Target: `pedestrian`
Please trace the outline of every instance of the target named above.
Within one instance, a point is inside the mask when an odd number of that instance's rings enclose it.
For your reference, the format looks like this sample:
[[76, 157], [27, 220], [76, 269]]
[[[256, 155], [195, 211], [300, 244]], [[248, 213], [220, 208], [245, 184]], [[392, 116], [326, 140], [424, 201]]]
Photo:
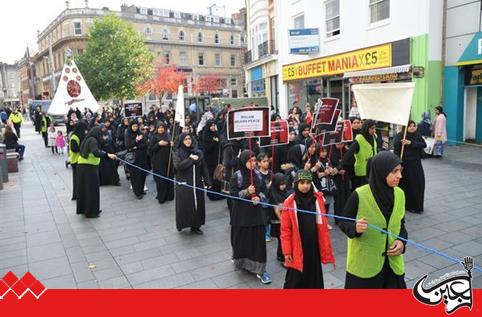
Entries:
[[[253, 152], [245, 149], [240, 156], [240, 170], [235, 172], [232, 176], [230, 182], [230, 195], [244, 199], [243, 201], [236, 199], [232, 199], [231, 218], [230, 222], [231, 228], [231, 241], [233, 252], [233, 261], [236, 270], [243, 269], [249, 272], [256, 274], [257, 278], [264, 284], [272, 283], [269, 275], [266, 271], [266, 264], [267, 260], [265, 235], [266, 221], [265, 209], [260, 204], [261, 200], [265, 201], [267, 196], [267, 189], [259, 173], [255, 168], [256, 164], [256, 158]], [[244, 201], [245, 200], [250, 200], [250, 202]]]
[[400, 182], [400, 188], [404, 190], [406, 201], [405, 210], [410, 212], [421, 213], [424, 211], [424, 202], [425, 180], [424, 172], [421, 160], [425, 153], [426, 143], [422, 136], [418, 133], [416, 124], [414, 121], [410, 120], [408, 124], [406, 137], [403, 139], [403, 132], [401, 132], [395, 137], [394, 144], [394, 153], [400, 156], [402, 146], [406, 147], [402, 158], [403, 164], [402, 178]]
[[5, 145], [7, 150], [12, 149], [14, 149], [19, 155], [19, 161], [21, 161], [24, 159], [25, 145], [19, 144], [17, 135], [14, 132], [11, 126], [12, 125], [7, 124], [4, 131], [3, 136], [3, 142]]
[[48, 130], [48, 146], [51, 148], [52, 154], [58, 154], [57, 141], [57, 135], [55, 127], [53, 123], [51, 123]]
[[446, 121], [447, 116], [443, 111], [442, 105], [435, 107], [435, 116], [433, 124], [433, 135], [435, 139], [433, 154], [434, 157], [441, 158], [444, 152], [444, 146], [447, 140]]
[[[101, 158], [99, 166], [99, 178], [100, 186], [110, 185], [113, 186], [120, 186], [120, 180], [119, 175], [117, 170], [118, 166], [117, 162], [106, 158]], [[108, 121], [105, 123], [100, 124], [100, 126], [102, 133], [101, 139], [99, 144], [99, 148], [103, 151], [107, 153], [115, 153], [115, 146], [114, 142], [113, 133], [109, 128], [111, 123]]]
[[378, 153], [378, 145], [376, 131], [376, 121], [368, 119], [363, 124], [361, 130], [350, 147], [344, 159], [344, 165], [347, 166], [353, 167], [354, 175], [352, 179], [352, 188], [355, 189], [367, 183], [367, 161]]
[[284, 289], [323, 289], [324, 287], [322, 268], [321, 264], [336, 263], [332, 250], [325, 209], [323, 194], [319, 192], [315, 192], [312, 183], [313, 181], [311, 172], [306, 170], [299, 170], [296, 175], [294, 184], [295, 192], [285, 200], [281, 214], [281, 235], [282, 249], [285, 260], [284, 264], [288, 268], [285, 279]]
[[50, 124], [51, 126], [51, 121], [49, 117], [47, 116], [46, 112], [43, 112], [41, 116], [41, 132], [44, 143], [46, 148], [49, 147], [48, 142], [48, 131]]
[[186, 133], [182, 133], [179, 138], [179, 146], [173, 155], [173, 163], [175, 171], [176, 186], [175, 187], [176, 213], [176, 229], [180, 232], [185, 228], [190, 228], [191, 232], [199, 235], [204, 234], [200, 227], [205, 224], [205, 211], [204, 187], [210, 188], [212, 184], [203, 156], [203, 152], [193, 143], [193, 139], [191, 135]]
[[422, 113], [422, 120], [419, 122], [417, 130], [420, 135], [423, 136], [428, 137], [432, 136], [432, 125], [430, 117], [430, 113], [427, 111]]
[[148, 169], [148, 156], [147, 152], [148, 144], [147, 139], [139, 128], [139, 122], [136, 118], [130, 124], [125, 136], [125, 145], [128, 153], [131, 158], [126, 160], [135, 166], [129, 166], [130, 178], [132, 189], [137, 199], [142, 199], [146, 193], [145, 188], [146, 172], [144, 171]]
[[93, 127], [85, 137], [84, 141], [81, 142], [80, 155], [78, 162], [78, 171], [77, 175], [78, 181], [76, 214], [83, 214], [88, 218], [98, 218], [103, 210], [100, 210], [100, 201], [99, 178], [98, 165], [99, 167], [101, 157], [108, 157], [109, 159], [116, 160], [116, 155], [104, 152], [99, 149], [99, 144], [102, 132], [100, 127]]
[[201, 133], [202, 135], [202, 145], [204, 157], [208, 170], [210, 177], [213, 183], [211, 190], [211, 192], [207, 193], [208, 198], [213, 201], [221, 200], [225, 198], [212, 192], [221, 192], [221, 181], [214, 179], [214, 172], [216, 168], [221, 162], [221, 151], [220, 136], [218, 132], [216, 123], [213, 119], [209, 119], [206, 123], [204, 128]]
[[41, 122], [42, 116], [41, 109], [38, 105], [35, 109], [35, 110], [33, 118], [35, 129], [35, 130], [37, 133], [41, 133]]
[[[371, 159], [369, 173], [368, 184], [358, 187], [350, 196], [345, 205], [343, 216], [357, 220], [356, 222], [344, 220], [339, 221], [339, 226], [348, 238], [345, 288], [381, 288], [406, 288], [404, 277], [405, 270], [403, 254], [405, 250], [405, 242], [396, 238], [398, 236], [406, 240], [408, 236], [405, 226], [405, 196], [403, 190], [398, 187], [402, 174], [402, 162], [396, 155], [389, 151], [383, 151]], [[383, 233], [367, 225], [369, 224], [388, 231], [390, 235]]]
[[72, 133], [69, 140], [69, 162], [72, 168], [72, 175], [73, 187], [72, 196], [71, 200], [77, 200], [78, 184], [77, 178], [78, 172], [78, 162], [80, 155], [80, 146], [85, 137], [87, 128], [87, 124], [83, 121], [78, 121], [75, 125]]
[[282, 206], [284, 202], [289, 195], [287, 188], [285, 175], [281, 173], [276, 173], [273, 178], [271, 186], [269, 189], [268, 199], [270, 204], [276, 206], [271, 209], [272, 212], [270, 216], [271, 227], [271, 231], [270, 233], [272, 237], [277, 238], [278, 242], [277, 249], [277, 259], [280, 263], [284, 263], [284, 257], [282, 252], [280, 236], [280, 226]]
[[[351, 192], [350, 189], [350, 180], [349, 176], [344, 168], [342, 164], [343, 159], [347, 151], [347, 147], [345, 143], [339, 143], [335, 144], [335, 148], [331, 151], [330, 160], [333, 170], [332, 175], [334, 183], [336, 187], [336, 191], [334, 199], [334, 214], [341, 217], [343, 212], [345, 203], [347, 199]], [[335, 223], [339, 223], [339, 218], [335, 218]]]
[[174, 198], [174, 186], [173, 182], [165, 178], [173, 179], [173, 168], [171, 148], [171, 136], [167, 130], [167, 125], [163, 122], [158, 123], [156, 131], [150, 140], [148, 150], [151, 161], [152, 171], [159, 176], [154, 176], [157, 192], [156, 198], [160, 205], [167, 201], [172, 201]]
[[62, 131], [60, 130], [57, 131], [56, 146], [58, 150], [59, 154], [64, 154], [64, 149], [66, 145], [65, 138]]
[[10, 114], [8, 119], [13, 125], [16, 132], [18, 138], [22, 137], [21, 136], [21, 126], [23, 122], [23, 117], [21, 112], [16, 108], [15, 108], [11, 114]]

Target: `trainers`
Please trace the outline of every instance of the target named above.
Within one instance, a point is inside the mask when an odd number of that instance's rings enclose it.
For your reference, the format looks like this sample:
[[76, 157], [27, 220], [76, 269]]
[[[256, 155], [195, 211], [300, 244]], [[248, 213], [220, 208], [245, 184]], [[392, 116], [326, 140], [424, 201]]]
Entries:
[[257, 278], [260, 279], [263, 284], [268, 284], [272, 282], [272, 281], [268, 273], [266, 272], [262, 273], [261, 275], [257, 274]]
[[271, 241], [271, 237], [269, 235], [265, 235], [265, 240], [266, 242], [270, 242]]

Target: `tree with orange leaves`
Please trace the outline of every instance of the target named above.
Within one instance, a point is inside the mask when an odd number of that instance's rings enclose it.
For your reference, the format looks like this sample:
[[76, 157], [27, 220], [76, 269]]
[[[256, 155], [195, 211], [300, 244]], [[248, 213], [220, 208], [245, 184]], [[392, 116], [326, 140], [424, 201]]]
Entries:
[[143, 83], [136, 88], [140, 94], [154, 93], [161, 100], [166, 93], [176, 93], [178, 89], [179, 85], [184, 84], [186, 79], [186, 75], [178, 70], [175, 65], [161, 65], [159, 64], [156, 68], [153, 78]]
[[205, 94], [213, 94], [217, 93], [220, 89], [224, 88], [222, 82], [222, 78], [218, 76], [212, 75], [205, 75], [197, 78], [193, 84], [193, 91], [196, 95]]

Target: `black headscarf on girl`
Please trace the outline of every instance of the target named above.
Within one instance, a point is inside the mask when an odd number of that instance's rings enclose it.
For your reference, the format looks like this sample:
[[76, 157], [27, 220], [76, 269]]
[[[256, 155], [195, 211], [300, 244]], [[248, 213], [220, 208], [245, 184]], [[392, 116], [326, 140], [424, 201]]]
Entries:
[[386, 178], [393, 170], [397, 165], [401, 164], [401, 159], [390, 151], [383, 151], [371, 158], [368, 163], [370, 165], [368, 182], [371, 190], [379, 207], [386, 219], [389, 219], [394, 206], [394, 189], [387, 185]]
[[98, 147], [100, 143], [102, 135], [102, 131], [100, 127], [96, 126], [96, 127], [92, 128], [89, 132], [85, 137], [85, 139], [81, 144], [80, 150], [80, 154], [83, 158], [87, 159], [90, 153], [90, 143], [92, 142], [96, 142]]
[[292, 164], [296, 166], [298, 168], [302, 168], [304, 167], [303, 160], [303, 154], [305, 150], [305, 146], [301, 144], [297, 144], [293, 146], [288, 150], [287, 158], [287, 162]]
[[[127, 134], [129, 138], [135, 138], [137, 135], [142, 134], [141, 129], [140, 131], [139, 123], [137, 119], [133, 119], [129, 124], [127, 130]], [[138, 125], [138, 128], [136, 132], [132, 131], [132, 126], [134, 125]]]
[[362, 134], [369, 143], [373, 146], [373, 137], [369, 132], [370, 127], [374, 126], [376, 125], [376, 121], [369, 119], [367, 119], [362, 125], [360, 134]]
[[214, 120], [215, 119], [208, 119], [203, 130], [203, 139], [201, 139], [205, 142], [211, 142], [213, 137], [218, 137], [219, 135], [218, 131], [213, 132], [210, 128], [213, 125], [217, 126]]
[[[295, 200], [298, 208], [307, 211], [311, 211], [315, 212], [316, 210], [315, 200], [314, 193], [314, 186], [312, 182], [310, 189], [307, 193], [302, 193], [298, 188], [298, 184], [299, 180], [294, 183], [295, 196]], [[298, 215], [309, 216], [314, 216], [313, 214], [301, 213], [301, 215], [299, 211]]]
[[78, 121], [74, 126], [73, 133], [79, 137], [81, 143], [84, 139], [85, 139], [87, 127], [87, 124], [83, 121]]
[[[156, 126], [156, 128], [152, 136], [152, 143], [157, 143], [161, 141], [161, 140], [164, 141], [170, 142], [171, 141], [171, 137], [168, 131], [167, 125], [166, 124], [162, 122], [158, 122]], [[161, 134], [156, 131], [161, 127], [161, 126], [164, 127], [164, 133]]]
[[[412, 141], [417, 139], [418, 133], [416, 130], [414, 133], [410, 133], [407, 129], [406, 139]], [[408, 123], [408, 126], [413, 125], [411, 124], [415, 125], [416, 128], [417, 126], [417, 124], [412, 120], [411, 119]], [[400, 132], [401, 136], [401, 140], [403, 137], [403, 132], [404, 131]]]
[[[178, 141], [179, 141], [177, 152], [181, 160], [184, 160], [188, 158], [191, 154], [199, 156], [199, 160], [196, 162], [201, 162], [203, 155], [202, 151], [198, 149], [195, 143], [194, 139], [191, 134], [187, 133], [182, 133], [179, 137]], [[192, 141], [190, 148], [186, 146], [183, 141], [188, 136], [190, 136]]]
[[274, 204], [279, 204], [283, 202], [289, 195], [285, 188], [284, 192], [280, 190], [280, 186], [284, 184], [286, 184], [286, 179], [284, 174], [280, 173], [276, 173], [272, 179], [272, 183], [270, 187], [269, 194], [270, 201]]
[[[315, 165], [318, 160], [320, 149], [320, 144], [315, 141], [312, 137], [307, 137], [304, 142], [305, 148], [305, 150], [303, 154], [303, 161], [306, 162], [309, 160], [311, 165]], [[310, 156], [309, 151], [309, 147], [314, 144], [315, 144], [315, 152], [314, 154]]]
[[301, 123], [298, 130], [297, 143], [302, 144], [303, 144], [304, 140], [306, 139], [303, 135], [303, 131], [309, 128], [310, 128], [310, 126], [304, 122], [302, 123]]

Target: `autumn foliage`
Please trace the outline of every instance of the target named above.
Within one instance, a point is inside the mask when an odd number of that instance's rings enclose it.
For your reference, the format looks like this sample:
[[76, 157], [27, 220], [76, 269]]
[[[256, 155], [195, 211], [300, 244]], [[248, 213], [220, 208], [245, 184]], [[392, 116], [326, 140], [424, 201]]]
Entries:
[[197, 95], [204, 94], [213, 94], [218, 93], [218, 91], [225, 87], [224, 86], [220, 77], [219, 76], [211, 75], [204, 75], [204, 76], [197, 77], [192, 86], [193, 92], [193, 93]]
[[139, 85], [137, 89], [140, 94], [152, 93], [161, 98], [164, 94], [168, 93], [172, 94], [177, 93], [179, 85], [184, 84], [186, 79], [186, 75], [178, 70], [175, 65], [158, 65], [155, 70], [153, 78]]

